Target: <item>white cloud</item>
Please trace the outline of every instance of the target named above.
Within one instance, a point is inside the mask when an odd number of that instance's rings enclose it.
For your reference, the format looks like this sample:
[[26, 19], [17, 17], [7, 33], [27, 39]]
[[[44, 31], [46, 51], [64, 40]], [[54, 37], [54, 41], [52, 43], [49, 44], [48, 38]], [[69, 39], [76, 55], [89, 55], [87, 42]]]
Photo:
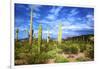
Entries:
[[68, 17], [67, 20], [71, 22], [75, 22], [75, 17]]
[[87, 18], [92, 18], [94, 16], [92, 15], [86, 15]]
[[71, 13], [68, 13], [68, 15], [69, 17], [77, 15], [79, 12], [77, 9], [73, 9], [69, 12]]
[[63, 7], [56, 7], [58, 8], [54, 7], [50, 10], [50, 12], [51, 14], [58, 15], [61, 10]]
[[86, 22], [88, 25], [93, 27], [94, 25], [94, 16], [89, 14], [87, 15], [86, 16], [87, 20], [88, 19]]
[[48, 24], [53, 22], [51, 21], [49, 21], [45, 19], [41, 20], [37, 20], [38, 23], [43, 23]]
[[50, 12], [47, 16], [46, 18], [51, 20], [55, 20], [59, 14], [59, 13], [63, 7], [56, 7], [58, 8], [54, 7], [50, 10]]
[[85, 18], [88, 18], [88, 20], [94, 20], [94, 16], [89, 14], [85, 16], [87, 17]]
[[24, 9], [29, 10], [29, 8], [23, 5], [18, 5], [16, 6], [20, 9]]
[[71, 25], [67, 26], [67, 25], [62, 27], [63, 30], [84, 30], [87, 29], [85, 30], [93, 29], [93, 27], [89, 26], [86, 24], [82, 24], [76, 25], [78, 24], [74, 25]]
[[[38, 13], [40, 11], [40, 9], [42, 6], [41, 5], [29, 5], [29, 8], [31, 10], [32, 7], [32, 10], [33, 10], [33, 18], [39, 18], [40, 17], [40, 14]], [[30, 16], [30, 13], [28, 14]], [[35, 10], [36, 12], [34, 12]], [[37, 13], [36, 13], [37, 12]]]
[[[46, 34], [49, 32], [47, 30], [42, 30], [44, 31], [41, 33]], [[53, 34], [53, 31], [51, 30], [50, 29], [49, 34]]]
[[46, 18], [51, 20], [55, 20], [56, 18], [56, 16], [52, 14], [49, 14]]
[[39, 18], [40, 16], [41, 15], [37, 13], [33, 13], [33, 20], [35, 18]]
[[54, 15], [58, 15], [61, 10], [63, 7], [59, 7], [55, 10]]
[[43, 7], [40, 5], [29, 5], [29, 9], [31, 9], [31, 8], [36, 11], [40, 11], [40, 7]]
[[54, 7], [48, 12], [53, 13], [54, 13], [56, 8]]

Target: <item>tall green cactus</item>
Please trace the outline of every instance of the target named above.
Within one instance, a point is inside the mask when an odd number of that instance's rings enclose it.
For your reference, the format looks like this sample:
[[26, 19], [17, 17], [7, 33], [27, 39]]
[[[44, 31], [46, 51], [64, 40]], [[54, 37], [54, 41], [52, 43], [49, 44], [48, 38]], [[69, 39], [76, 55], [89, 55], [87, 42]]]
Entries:
[[32, 17], [33, 13], [32, 9], [31, 7], [30, 19], [30, 25], [29, 38], [29, 42], [30, 46], [32, 46], [33, 34], [33, 15]]
[[49, 28], [47, 28], [47, 43], [49, 43], [50, 37]]
[[16, 41], [18, 41], [18, 39], [19, 29], [17, 27], [16, 32]]
[[59, 26], [58, 37], [58, 44], [61, 44], [62, 40], [62, 24], [60, 22]]
[[39, 46], [38, 50], [40, 53], [40, 48], [42, 44], [42, 25], [40, 23], [38, 31], [38, 48]]

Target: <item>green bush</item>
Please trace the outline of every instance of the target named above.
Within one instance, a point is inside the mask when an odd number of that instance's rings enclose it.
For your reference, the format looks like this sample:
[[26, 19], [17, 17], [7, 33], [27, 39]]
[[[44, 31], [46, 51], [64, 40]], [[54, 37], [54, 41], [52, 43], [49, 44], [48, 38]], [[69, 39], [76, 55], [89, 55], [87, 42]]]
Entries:
[[85, 51], [85, 56], [91, 59], [94, 59], [94, 46], [88, 45], [87, 44], [87, 49]]
[[42, 49], [46, 46], [41, 46], [42, 50], [41, 49], [38, 53], [38, 46], [36, 46], [34, 45], [31, 50], [31, 54], [28, 61], [30, 64], [39, 64], [44, 63], [48, 61], [48, 59], [51, 59], [55, 57], [56, 53], [56, 49], [54, 49], [46, 51]]
[[79, 51], [79, 46], [78, 48], [77, 44], [72, 44], [68, 46], [67, 46], [62, 50], [66, 53], [68, 53], [77, 54]]
[[69, 62], [66, 58], [61, 55], [57, 55], [56, 58], [55, 62], [60, 63]]
[[54, 49], [55, 50], [48, 51], [47, 54], [50, 59], [57, 57], [56, 56], [56, 52], [58, 52]]
[[80, 52], [84, 52], [86, 49], [86, 44], [82, 43], [80, 45], [79, 43]]
[[70, 49], [71, 53], [76, 54], [79, 52], [79, 48], [76, 46], [71, 46]]

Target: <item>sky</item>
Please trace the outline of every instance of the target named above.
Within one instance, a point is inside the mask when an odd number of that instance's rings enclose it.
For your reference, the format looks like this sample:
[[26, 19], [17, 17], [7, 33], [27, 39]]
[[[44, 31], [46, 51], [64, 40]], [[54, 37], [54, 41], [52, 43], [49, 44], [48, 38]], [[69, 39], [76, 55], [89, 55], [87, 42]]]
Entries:
[[[33, 9], [33, 27], [35, 36], [38, 37], [38, 30], [40, 23], [42, 26], [42, 38], [44, 38], [44, 40], [47, 36], [48, 30], [47, 30], [49, 27], [50, 38], [52, 38], [57, 39], [58, 33], [59, 22], [60, 23], [62, 24], [62, 38], [65, 39], [69, 37], [78, 36], [83, 35], [94, 34], [94, 8], [78, 7], [63, 6], [59, 6], [45, 5], [40, 5], [24, 4], [18, 4], [16, 3], [14, 7], [15, 7], [14, 12], [15, 10], [14, 19], [14, 30], [15, 32], [18, 27], [19, 31], [19, 39], [28, 38], [28, 32], [26, 32], [26, 30], [29, 31], [30, 25], [30, 12], [32, 7]], [[15, 33], [14, 34], [15, 36]]]

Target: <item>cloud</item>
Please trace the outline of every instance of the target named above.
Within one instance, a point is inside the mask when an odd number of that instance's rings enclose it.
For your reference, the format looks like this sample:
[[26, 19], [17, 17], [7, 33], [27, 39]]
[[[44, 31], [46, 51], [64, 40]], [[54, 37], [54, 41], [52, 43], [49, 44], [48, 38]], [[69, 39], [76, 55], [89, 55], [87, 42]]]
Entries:
[[[71, 11], [68, 13], [66, 13], [66, 16], [67, 18], [63, 17], [63, 18], [58, 18], [59, 15], [63, 15], [59, 13], [62, 9], [64, 7], [54, 7], [48, 12], [51, 12], [47, 14], [49, 15], [47, 15], [45, 20], [47, 20], [52, 20], [47, 22], [47, 21], [45, 22], [48, 23], [53, 21], [57, 21], [59, 19], [59, 21], [60, 23], [62, 19], [63, 20], [65, 18], [67, 21], [70, 21], [70, 23], [75, 21], [76, 17], [74, 16], [76, 15], [80, 12], [76, 9], [69, 10]], [[63, 13], [65, 13], [64, 11]]]
[[60, 11], [61, 11], [63, 7], [53, 7], [50, 11], [51, 14], [58, 15]]
[[50, 14], [45, 18], [52, 20], [56, 19], [56, 16], [52, 14]]
[[[40, 13], [38, 12], [40, 12], [40, 8], [43, 6], [40, 5], [29, 5], [28, 7], [30, 10], [31, 13], [31, 9], [32, 7], [33, 14], [33, 18], [39, 18], [40, 17]], [[30, 13], [28, 13], [28, 16], [30, 16]]]
[[93, 27], [94, 25], [94, 16], [89, 14], [86, 15], [87, 21], [86, 22], [88, 25]]
[[40, 14], [38, 13], [34, 13], [33, 11], [33, 18], [39, 18], [40, 16]]
[[86, 18], [89, 20], [87, 21], [94, 21], [94, 16], [89, 14], [87, 16], [86, 14]]
[[53, 7], [49, 12], [46, 18], [50, 20], [54, 20], [58, 18], [56, 17], [60, 14], [59, 13], [63, 7]]
[[31, 9], [34, 11], [40, 11], [40, 8], [43, 6], [39, 5], [30, 5], [28, 6], [30, 10]]
[[76, 9], [72, 9], [68, 14], [68, 17], [71, 17], [76, 15], [80, 12]]
[[94, 18], [93, 15], [88, 14], [88, 15], [85, 16], [88, 18], [94, 19], [92, 18]]
[[[43, 33], [45, 34], [49, 33], [48, 32], [48, 30], [43, 30]], [[54, 32], [51, 30], [49, 32], [51, 34]]]
[[89, 30], [94, 28], [90, 26], [89, 26], [86, 24], [78, 24], [80, 25], [76, 24], [75, 25], [63, 26], [62, 29], [65, 30], [75, 30], [73, 31], [78, 30]]
[[24, 9], [28, 11], [29, 9], [30, 11], [29, 7], [24, 6], [26, 5], [20, 4], [21, 5], [15, 4], [18, 6], [14, 6], [18, 9]]

